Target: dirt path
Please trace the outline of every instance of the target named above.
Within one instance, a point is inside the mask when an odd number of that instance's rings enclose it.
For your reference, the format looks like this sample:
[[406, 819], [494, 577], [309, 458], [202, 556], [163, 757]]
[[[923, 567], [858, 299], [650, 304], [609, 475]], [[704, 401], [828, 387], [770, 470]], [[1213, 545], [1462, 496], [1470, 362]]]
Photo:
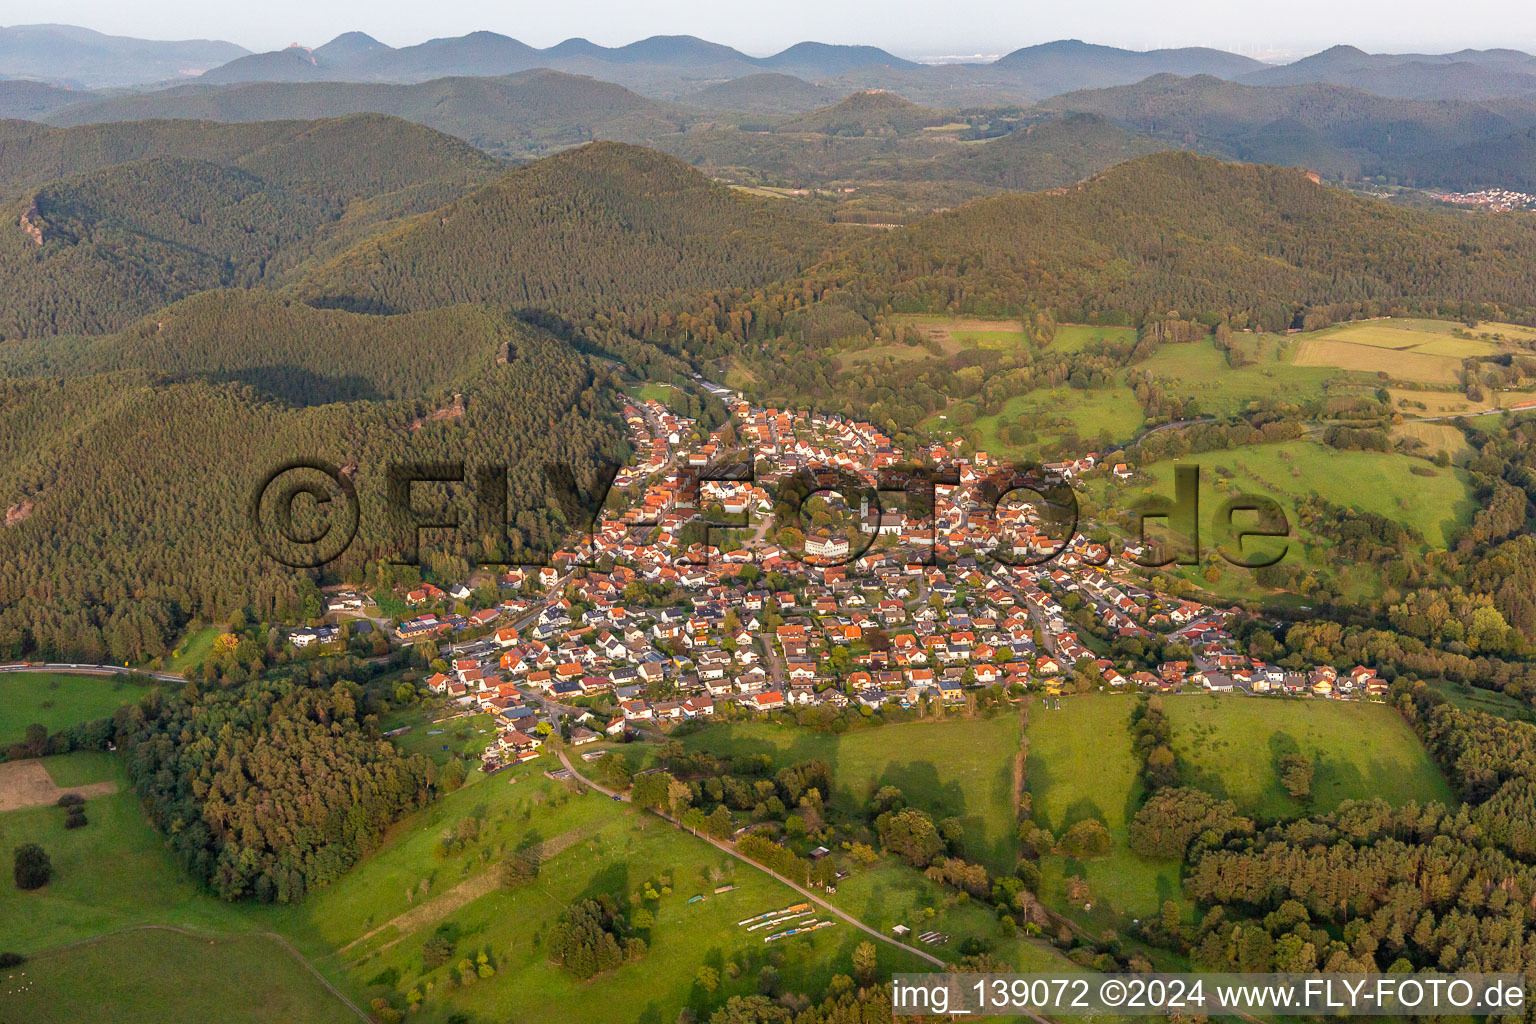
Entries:
[[86, 798], [115, 794], [119, 788], [114, 780], [73, 787], [58, 787], [40, 760], [25, 760], [12, 762], [0, 763], [0, 812], [55, 804], [60, 796], [70, 792]]
[[[858, 929], [878, 940], [912, 954], [942, 969], [948, 968], [946, 962], [925, 951], [898, 941], [866, 924], [794, 882], [779, 876], [769, 869], [742, 855], [730, 844], [706, 835], [690, 833], [743, 863], [768, 874], [800, 895]], [[616, 793], [585, 778], [570, 762], [565, 751], [561, 750], [557, 753], [565, 767], [578, 779], [590, 788], [609, 797], [619, 796], [622, 801], [629, 802], [629, 795]], [[681, 826], [669, 816], [656, 812], [659, 816], [681, 830]]]
[[[500, 883], [496, 868], [490, 868], [462, 882], [445, 892], [410, 909], [339, 948], [336, 952], [339, 956], [392, 928], [398, 931], [397, 936], [381, 946], [368, 951], [364, 956], [343, 965], [347, 970], [375, 953], [388, 949], [414, 933], [443, 919], [462, 907], [495, 890]], [[589, 837], [601, 828], [601, 822], [566, 832], [528, 848], [536, 851], [541, 863]]]

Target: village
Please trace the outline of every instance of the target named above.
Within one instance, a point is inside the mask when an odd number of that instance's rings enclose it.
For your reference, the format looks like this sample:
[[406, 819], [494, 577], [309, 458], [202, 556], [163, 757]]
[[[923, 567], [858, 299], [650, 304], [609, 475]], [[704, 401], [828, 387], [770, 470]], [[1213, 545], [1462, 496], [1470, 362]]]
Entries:
[[[426, 610], [393, 624], [392, 639], [402, 645], [433, 644], [429, 689], [465, 712], [491, 714], [497, 728], [483, 756], [487, 769], [539, 756], [547, 736], [558, 732], [573, 746], [662, 732], [678, 723], [719, 715], [761, 715], [818, 707], [872, 714], [889, 709], [974, 708], [977, 699], [1050, 699], [1090, 689], [1295, 695], [1328, 699], [1382, 699], [1388, 684], [1366, 667], [1287, 669], [1245, 655], [1227, 627], [1240, 613], [1156, 592], [1131, 560], [1136, 544], [1116, 552], [1075, 532], [1065, 538], [1045, 502], [984, 499], [982, 484], [997, 470], [985, 452], [959, 453], [952, 443], [918, 453], [959, 482], [934, 487], [931, 514], [877, 511], [825, 490], [803, 505], [813, 522], [798, 553], [770, 534], [777, 492], [788, 481], [833, 470], [873, 488], [879, 472], [904, 458], [875, 426], [838, 417], [755, 407], [715, 385], [731, 412], [730, 422], [707, 434], [654, 399], [630, 403], [623, 409], [636, 459], [615, 478], [611, 499], [589, 537], [577, 538], [546, 566], [513, 568], [495, 576], [497, 603], [464, 613], [486, 585], [424, 583], [403, 596], [408, 606]], [[1130, 477], [1130, 467], [1089, 456], [1043, 466], [1046, 485], [1067, 485], [1090, 473]], [[1183, 655], [1139, 668], [1107, 652], [1122, 637], [1156, 642]], [[753, 480], [699, 480], [702, 471], [729, 450], [756, 459]], [[362, 614], [364, 596], [348, 590], [331, 596], [329, 610], [343, 618]], [[335, 639], [337, 626], [292, 630], [299, 647]], [[722, 515], [740, 517], [740, 527], [719, 527]]]

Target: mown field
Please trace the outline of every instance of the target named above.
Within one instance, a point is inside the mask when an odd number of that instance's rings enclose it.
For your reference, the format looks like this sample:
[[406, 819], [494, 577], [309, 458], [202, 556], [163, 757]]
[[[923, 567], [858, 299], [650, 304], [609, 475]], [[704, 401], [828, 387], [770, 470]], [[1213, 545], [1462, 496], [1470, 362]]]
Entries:
[[51, 733], [68, 726], [111, 715], [122, 704], [137, 700], [146, 692], [144, 688], [128, 684], [120, 677], [100, 675], [74, 675], [62, 673], [0, 672], [0, 747], [23, 739], [27, 725], [43, 724]]
[[[1252, 492], [1278, 500], [1295, 526], [1295, 500], [1315, 493], [1330, 502], [1394, 519], [1420, 532], [1428, 548], [1444, 548], [1452, 531], [1469, 522], [1475, 507], [1466, 473], [1459, 469], [1430, 467], [1420, 460], [1393, 453], [1336, 450], [1313, 442], [1295, 441], [1201, 453], [1184, 460], [1184, 464], [1198, 464], [1202, 471], [1202, 486], [1211, 489], [1202, 496], [1202, 506], [1214, 512], [1223, 498], [1214, 486], [1223, 479], [1228, 492]], [[1173, 462], [1166, 460], [1142, 468], [1157, 481], [1156, 493], [1172, 495]]]
[[875, 790], [889, 784], [901, 789], [909, 803], [928, 811], [935, 819], [956, 816], [964, 826], [966, 855], [997, 873], [1011, 871], [1014, 861], [1013, 765], [1019, 746], [1018, 716], [1006, 711], [990, 719], [952, 719], [904, 723], [838, 735], [767, 723], [736, 723], [711, 726], [685, 738], [685, 747], [720, 754], [767, 753], [782, 765], [818, 759], [830, 764], [834, 785], [833, 808], [858, 810]]
[[[1244, 812], [1269, 817], [1332, 809], [1344, 800], [1380, 797], [1395, 803], [1454, 800], [1448, 784], [1403, 721], [1385, 705], [1221, 695], [1175, 695], [1162, 698], [1173, 727], [1173, 745], [1185, 773], [1186, 783], [1234, 800]], [[1042, 897], [1094, 927], [1114, 926], [1115, 915], [1144, 916], [1157, 910], [1165, 899], [1183, 904], [1177, 863], [1143, 860], [1127, 848], [1128, 824], [1145, 797], [1127, 723], [1138, 699], [1132, 695], [1107, 694], [1064, 698], [1060, 710], [1031, 706], [1026, 784], [1033, 802], [1033, 819], [1059, 836], [1071, 825], [1088, 817], [1102, 820], [1117, 845], [1111, 857], [1081, 862], [1050, 855], [1041, 862], [1047, 885]], [[1306, 806], [1295, 801], [1280, 787], [1275, 767], [1278, 757], [1294, 750], [1316, 758], [1313, 801]], [[1094, 910], [1066, 903], [1065, 879], [1074, 875], [1089, 882]]]
[[0, 995], [0, 1021], [36, 1024], [77, 1024], [82, 1021], [213, 1022], [224, 1024], [357, 1024], [358, 1018], [274, 938], [255, 935], [209, 937], [158, 929], [135, 929], [108, 935], [37, 957], [4, 973]]
[[1430, 384], [1455, 384], [1463, 358], [1492, 355], [1510, 347], [1503, 339], [1529, 336], [1523, 329], [1497, 324], [1481, 324], [1470, 332], [1474, 337], [1457, 336], [1456, 331], [1467, 333], [1465, 326], [1455, 322], [1415, 319], [1394, 319], [1348, 323], [1306, 335], [1299, 343], [1295, 358], [1297, 366], [1334, 367], [1344, 370], [1386, 375], [1394, 379]]
[[[1234, 801], [1243, 812], [1265, 818], [1298, 816], [1309, 811], [1330, 811], [1344, 800], [1379, 797], [1393, 804], [1438, 801], [1449, 805], [1455, 802], [1450, 786], [1401, 717], [1388, 706], [1373, 703], [1273, 698], [1238, 699], [1229, 695], [1196, 695], [1165, 698], [1164, 704], [1173, 728], [1173, 748], [1189, 784]], [[1287, 753], [1299, 753], [1314, 760], [1313, 797], [1308, 803], [1294, 800], [1281, 785], [1276, 762]]]
[[1031, 707], [1028, 730], [1029, 752], [1025, 767], [1026, 787], [1031, 796], [1034, 821], [1060, 836], [1074, 823], [1094, 817], [1104, 823], [1115, 843], [1114, 853], [1106, 858], [1079, 862], [1055, 855], [1042, 858], [1043, 884], [1042, 898], [1058, 909], [1068, 908], [1065, 880], [1073, 875], [1085, 879], [1090, 886], [1097, 913], [1082, 913], [1082, 906], [1073, 906], [1074, 915], [1108, 927], [1116, 915], [1137, 917], [1155, 913], [1165, 900], [1182, 901], [1177, 864], [1143, 860], [1128, 849], [1128, 825], [1143, 797], [1138, 763], [1131, 744], [1128, 722], [1135, 705], [1134, 696], [1114, 694], [1064, 698], [1056, 710], [1037, 703]]

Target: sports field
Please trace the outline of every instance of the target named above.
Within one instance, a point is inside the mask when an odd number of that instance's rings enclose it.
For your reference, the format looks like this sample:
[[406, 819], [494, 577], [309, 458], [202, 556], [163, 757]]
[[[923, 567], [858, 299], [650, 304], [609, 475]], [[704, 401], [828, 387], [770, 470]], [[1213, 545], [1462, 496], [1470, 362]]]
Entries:
[[[1436, 801], [1453, 806], [1455, 795], [1410, 728], [1395, 711], [1385, 705], [1365, 702], [1212, 695], [1165, 697], [1164, 706], [1173, 727], [1173, 748], [1189, 784], [1234, 801], [1243, 812], [1265, 818], [1297, 816], [1312, 811], [1330, 811], [1346, 799], [1382, 798], [1393, 804]], [[1297, 752], [1314, 760], [1313, 798], [1308, 804], [1293, 800], [1280, 783], [1277, 762], [1281, 756]]]

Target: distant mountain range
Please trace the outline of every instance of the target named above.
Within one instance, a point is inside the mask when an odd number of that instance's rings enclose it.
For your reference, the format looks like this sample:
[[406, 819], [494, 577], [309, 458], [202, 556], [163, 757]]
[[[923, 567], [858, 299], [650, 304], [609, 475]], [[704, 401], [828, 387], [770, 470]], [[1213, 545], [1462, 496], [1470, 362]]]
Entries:
[[[108, 36], [72, 26], [35, 25], [0, 28], [0, 78], [26, 79], [72, 88], [161, 87], [196, 76], [202, 85], [226, 85], [259, 82], [329, 82], [412, 83], [447, 77], [504, 76], [543, 67], [620, 84], [652, 99], [685, 101], [692, 95], [747, 77], [774, 88], [775, 97], [762, 102], [740, 91], [735, 109], [757, 112], [801, 112], [826, 103], [830, 97], [804, 89], [792, 108], [785, 105], [786, 83], [756, 76], [787, 75], [842, 96], [859, 89], [890, 89], [917, 103], [946, 109], [1032, 102], [1069, 91], [1133, 84], [1155, 74], [1202, 75], [1261, 86], [1324, 84], [1345, 86], [1395, 98], [1478, 100], [1536, 95], [1536, 56], [1510, 49], [1464, 50], [1446, 54], [1373, 54], [1342, 44], [1286, 65], [1271, 65], [1221, 50], [1196, 47], [1135, 51], [1067, 39], [1019, 48], [990, 63], [923, 65], [872, 46], [802, 42], [768, 57], [754, 57], [732, 47], [685, 35], [656, 36], [612, 48], [577, 37], [547, 48], [537, 48], [505, 35], [484, 30], [395, 48], [359, 31], [346, 32], [321, 46], [252, 53], [232, 43], [213, 41], [160, 42]], [[718, 107], [719, 99], [706, 96], [703, 105]]]
[[230, 42], [207, 40], [157, 41], [106, 35], [92, 30], [68, 25], [40, 24], [0, 27], [0, 77], [33, 79], [63, 86], [94, 88], [152, 83], [197, 75], [250, 54], [246, 49]]

